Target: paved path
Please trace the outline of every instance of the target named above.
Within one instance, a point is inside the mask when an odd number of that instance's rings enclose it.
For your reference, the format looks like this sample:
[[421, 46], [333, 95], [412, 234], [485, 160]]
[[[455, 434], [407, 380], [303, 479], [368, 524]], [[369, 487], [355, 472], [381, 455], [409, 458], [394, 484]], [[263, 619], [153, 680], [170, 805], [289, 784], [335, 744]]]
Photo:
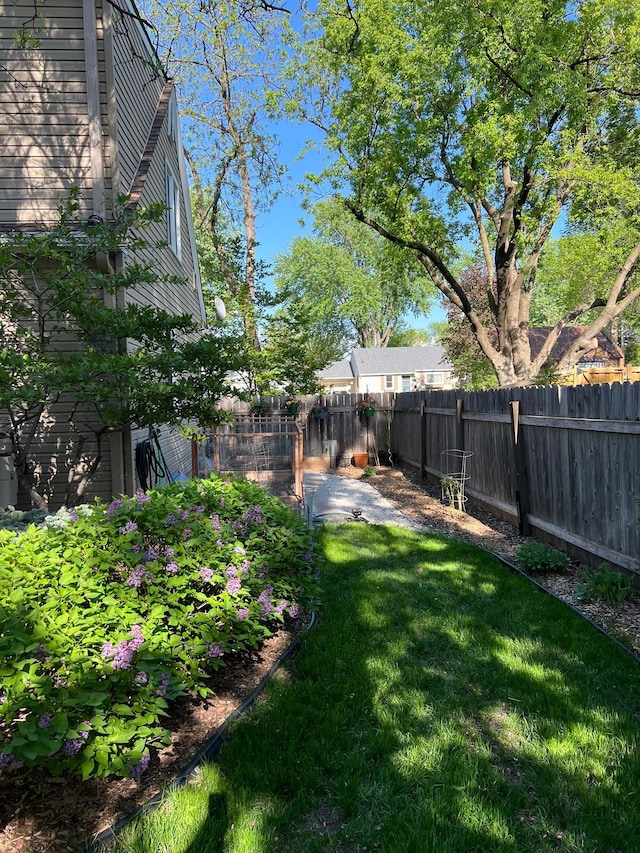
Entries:
[[407, 527], [417, 531], [428, 532], [428, 527], [412, 520], [396, 508], [372, 486], [362, 480], [327, 473], [305, 472], [303, 476], [303, 491], [305, 505], [315, 521], [344, 521], [353, 520], [355, 511], [360, 511], [363, 518], [373, 524], [390, 524]]

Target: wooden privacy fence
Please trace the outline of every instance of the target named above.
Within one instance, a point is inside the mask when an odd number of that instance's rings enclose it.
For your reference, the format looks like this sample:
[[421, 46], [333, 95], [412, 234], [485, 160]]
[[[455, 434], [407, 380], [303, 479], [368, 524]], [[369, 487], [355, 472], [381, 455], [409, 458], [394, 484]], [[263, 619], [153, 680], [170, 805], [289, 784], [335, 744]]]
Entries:
[[[455, 449], [472, 454], [467, 463], [465, 494], [472, 500], [518, 524], [524, 534], [533, 535], [565, 549], [594, 566], [603, 561], [639, 573], [640, 537], [637, 499], [640, 495], [640, 382], [605, 385], [507, 389], [483, 392], [437, 391], [373, 394], [377, 402], [373, 416], [367, 418], [357, 406], [363, 395], [349, 394], [300, 397], [300, 412], [294, 417], [285, 413], [284, 398], [266, 398], [282, 431], [298, 426], [299, 456], [323, 458], [327, 468], [351, 464], [352, 454], [367, 452], [370, 464], [403, 462], [437, 483], [445, 474], [443, 452]], [[228, 401], [239, 422], [248, 419], [247, 404]], [[267, 433], [269, 418], [249, 420]], [[240, 453], [240, 462], [248, 468], [256, 468], [255, 461]]]
[[637, 499], [640, 495], [640, 382], [608, 385], [569, 387], [519, 388], [485, 392], [433, 391], [397, 395], [392, 426], [393, 450], [398, 459], [419, 469], [423, 475], [438, 481], [442, 476], [441, 452], [453, 448], [471, 452], [466, 492], [473, 500], [518, 523], [522, 532], [563, 547], [595, 565], [603, 560], [639, 573], [640, 542]]

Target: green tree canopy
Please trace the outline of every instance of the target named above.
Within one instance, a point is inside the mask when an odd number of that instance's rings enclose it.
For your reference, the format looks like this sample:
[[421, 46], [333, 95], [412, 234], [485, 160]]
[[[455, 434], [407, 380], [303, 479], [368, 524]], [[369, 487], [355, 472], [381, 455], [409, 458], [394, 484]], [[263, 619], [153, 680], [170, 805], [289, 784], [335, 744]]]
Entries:
[[[638, 184], [640, 61], [640, 6], [623, 0], [508, 0], [419, 0], [363, 0], [356, 6], [325, 0], [309, 15], [305, 59], [292, 65], [291, 84], [289, 111], [305, 116], [323, 129], [336, 158], [330, 174], [356, 218], [395, 245], [410, 250], [444, 296], [462, 313], [502, 385], [533, 382], [545, 363], [564, 325], [595, 309], [586, 331], [560, 358], [556, 367], [567, 370], [589, 348], [589, 340], [630, 306], [640, 294], [635, 273], [640, 255], [640, 188]], [[539, 354], [532, 361], [527, 332], [539, 261], [554, 224], [561, 218], [594, 235], [612, 267], [604, 294], [591, 293], [557, 320]], [[461, 284], [454, 264], [463, 240], [472, 245], [486, 272], [485, 292], [497, 334], [495, 340]]]
[[338, 359], [351, 344], [362, 347], [387, 347], [391, 335], [406, 312], [427, 313], [434, 297], [433, 287], [421, 267], [407, 250], [390, 243], [356, 220], [340, 202], [331, 200], [319, 203], [313, 208], [314, 218], [313, 236], [294, 238], [289, 253], [276, 257], [275, 276], [277, 296], [288, 309], [289, 313], [303, 311], [309, 317], [313, 335], [331, 338], [337, 344], [332, 358]]

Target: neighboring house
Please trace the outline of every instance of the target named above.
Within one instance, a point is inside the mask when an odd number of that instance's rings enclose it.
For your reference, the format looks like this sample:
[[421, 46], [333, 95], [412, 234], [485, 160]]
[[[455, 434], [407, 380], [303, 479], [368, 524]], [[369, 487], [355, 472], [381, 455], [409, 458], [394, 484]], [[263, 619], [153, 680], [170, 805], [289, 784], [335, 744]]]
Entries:
[[447, 359], [443, 348], [437, 345], [411, 347], [355, 348], [346, 360], [335, 362], [319, 372], [318, 378], [326, 393], [348, 392], [353, 393], [399, 392], [427, 389], [441, 389], [453, 387], [453, 367]]
[[[566, 378], [576, 384], [584, 383], [611, 382], [626, 378], [624, 353], [620, 347], [613, 343], [607, 335], [600, 331], [592, 340], [592, 349], [583, 354], [576, 365]], [[588, 327], [584, 326], [567, 326], [562, 330], [558, 339], [551, 351], [551, 359], [558, 359]], [[550, 331], [550, 327], [537, 327], [528, 329], [532, 360], [538, 354]]]
[[[159, 271], [183, 279], [187, 284], [164, 284], [141, 290], [126, 298], [205, 320], [174, 85], [165, 76], [135, 5], [129, 0], [121, 0], [113, 6], [106, 0], [47, 0], [46, 4], [15, 0], [2, 4], [0, 31], [3, 46], [0, 67], [0, 232], [37, 232], [55, 223], [58, 201], [70, 188], [79, 187], [80, 220], [86, 222], [91, 217], [112, 218], [111, 200], [126, 194], [132, 207], [158, 202], [166, 204], [166, 213], [146, 234], [149, 244], [166, 243], [166, 247], [146, 251]], [[133, 491], [137, 485], [134, 462], [135, 446], [145, 435], [115, 435], [90, 491], [103, 498]], [[167, 428], [161, 430], [162, 447], [169, 473], [190, 473], [190, 446]], [[43, 464], [55, 468], [54, 458], [73, 442], [63, 412], [56, 412], [56, 435], [50, 435], [42, 453]], [[111, 260], [126, 267], [129, 260], [123, 253]]]

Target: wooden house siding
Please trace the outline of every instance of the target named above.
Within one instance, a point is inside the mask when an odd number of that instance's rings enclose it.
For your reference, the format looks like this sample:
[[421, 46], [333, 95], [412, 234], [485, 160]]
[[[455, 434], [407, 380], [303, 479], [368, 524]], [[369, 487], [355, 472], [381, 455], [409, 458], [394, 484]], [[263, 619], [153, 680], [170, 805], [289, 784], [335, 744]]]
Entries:
[[[154, 128], [149, 165], [138, 185], [140, 206], [167, 201], [167, 167], [175, 177], [180, 196], [181, 250], [177, 254], [167, 246], [167, 218], [165, 214], [145, 235], [152, 246], [142, 254], [158, 271], [158, 282], [126, 298], [205, 320], [195, 255], [183, 156], [179, 135], [169, 136], [166, 117], [157, 109], [167, 86], [150, 41], [138, 21], [112, 8], [105, 0], [63, 0], [52, 0], [40, 9], [38, 47], [18, 50], [12, 37], [33, 16], [33, 7], [25, 0], [0, 0], [0, 45], [4, 50], [0, 76], [0, 109], [5, 120], [0, 124], [0, 230], [36, 230], [56, 222], [60, 197], [72, 187], [79, 187], [81, 220], [96, 212], [108, 219], [112, 213], [110, 198], [129, 193], [141, 170], [141, 161]], [[59, 505], [63, 491], [63, 457], [76, 451], [80, 437], [70, 431], [71, 402], [53, 407], [41, 440], [42, 477], [52, 478], [52, 507]], [[136, 441], [147, 436], [147, 430], [127, 432], [104, 443], [102, 467], [91, 483], [90, 495], [108, 499], [124, 490], [130, 491], [138, 484], [130, 477]], [[157, 424], [169, 473], [190, 473], [190, 446], [176, 431]], [[166, 275], [182, 278], [184, 283], [162, 283]], [[92, 440], [91, 429], [82, 437], [88, 449]], [[62, 350], [76, 345], [71, 341], [59, 341]], [[125, 252], [115, 263], [130, 262]]]
[[[24, 26], [28, 30], [28, 22], [33, 14], [33, 6], [23, 2], [11, 3], [1, 2], [0, 31], [4, 48], [0, 79], [0, 108], [4, 117], [0, 127], [0, 173], [3, 177], [0, 193], [0, 225], [8, 226], [32, 223], [50, 223], [55, 220], [59, 197], [75, 185], [80, 188], [81, 215], [92, 210], [92, 197], [85, 62], [82, 4], [51, 1], [37, 22], [39, 46], [28, 49], [17, 48], [12, 36]], [[98, 57], [98, 72], [104, 77], [104, 58], [101, 51]]]
[[119, 191], [124, 194], [129, 193], [145, 148], [165, 79], [153, 67], [150, 61], [148, 44], [134, 21], [121, 19], [114, 12], [112, 27], [113, 53], [113, 72], [116, 101], [118, 158], [120, 182]]

